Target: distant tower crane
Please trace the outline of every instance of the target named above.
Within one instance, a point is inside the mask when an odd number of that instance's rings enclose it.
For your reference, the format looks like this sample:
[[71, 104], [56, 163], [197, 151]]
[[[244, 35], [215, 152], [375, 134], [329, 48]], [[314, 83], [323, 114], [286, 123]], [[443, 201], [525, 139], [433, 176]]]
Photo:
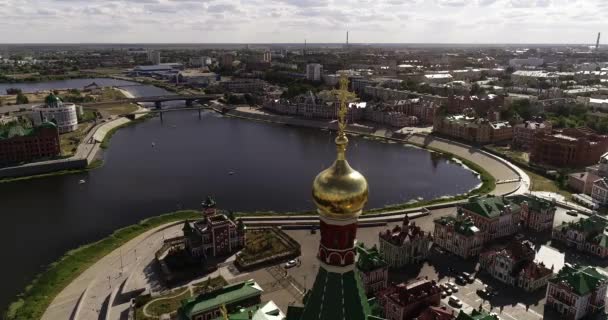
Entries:
[[598, 32], [598, 33], [595, 49], [596, 51], [599, 50], [599, 46], [601, 34], [601, 32]]

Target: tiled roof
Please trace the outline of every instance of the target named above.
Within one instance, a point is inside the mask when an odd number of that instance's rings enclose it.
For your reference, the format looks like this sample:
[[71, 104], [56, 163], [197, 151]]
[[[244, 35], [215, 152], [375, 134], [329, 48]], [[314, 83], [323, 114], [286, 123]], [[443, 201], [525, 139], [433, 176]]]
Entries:
[[356, 248], [358, 253], [357, 268], [361, 271], [367, 272], [381, 268], [387, 267], [387, 263], [380, 255], [375, 245], [370, 248], [365, 248], [364, 243], [359, 243]]
[[480, 229], [474, 225], [473, 221], [469, 218], [465, 217], [461, 213], [458, 217], [452, 216], [444, 216], [434, 220], [435, 223], [440, 224], [444, 226], [449, 226], [453, 227], [455, 232], [467, 236], [471, 236], [481, 231]]
[[257, 296], [261, 296], [262, 289], [254, 280], [250, 280], [226, 286], [220, 289], [198, 295], [199, 296], [188, 299], [182, 301], [182, 305], [177, 312], [184, 318], [191, 319], [192, 316], [206, 311], [215, 309], [223, 305], [227, 305]]
[[518, 212], [522, 209], [518, 204], [514, 203], [503, 197], [489, 196], [483, 197], [471, 197], [467, 203], [461, 205], [462, 208], [488, 218], [496, 218], [509, 207], [511, 208], [511, 212], [514, 213]]
[[521, 205], [524, 201], [527, 202], [529, 208], [535, 211], [540, 211], [546, 209], [548, 209], [555, 206], [549, 201], [541, 198], [525, 195], [517, 195], [509, 199], [519, 205]]
[[320, 267], [313, 287], [307, 296], [304, 307], [299, 318], [292, 316], [290, 312], [301, 313], [297, 308], [289, 308], [287, 319], [308, 320], [363, 320], [367, 319], [371, 312], [366, 296], [359, 277], [353, 270], [342, 274], [327, 271], [322, 267]]
[[574, 266], [566, 264], [550, 282], [567, 286], [576, 294], [580, 296], [584, 296], [597, 289], [601, 285], [607, 282], [608, 278], [605, 274], [598, 272], [595, 268], [588, 266]]

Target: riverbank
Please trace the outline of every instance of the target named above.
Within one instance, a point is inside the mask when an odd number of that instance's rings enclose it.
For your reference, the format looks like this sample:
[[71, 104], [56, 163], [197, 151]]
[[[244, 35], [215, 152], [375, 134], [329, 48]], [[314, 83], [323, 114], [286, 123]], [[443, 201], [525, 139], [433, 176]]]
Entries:
[[84, 245], [68, 252], [56, 262], [50, 264], [47, 270], [37, 276], [19, 297], [17, 301], [11, 303], [5, 315], [6, 319], [12, 320], [23, 319], [40, 319], [55, 297], [77, 277], [99, 260], [124, 244], [142, 234], [153, 229], [171, 222], [195, 218], [201, 216], [199, 211], [186, 210], [174, 212], [143, 220], [139, 223], [119, 229], [107, 237], [94, 243]]

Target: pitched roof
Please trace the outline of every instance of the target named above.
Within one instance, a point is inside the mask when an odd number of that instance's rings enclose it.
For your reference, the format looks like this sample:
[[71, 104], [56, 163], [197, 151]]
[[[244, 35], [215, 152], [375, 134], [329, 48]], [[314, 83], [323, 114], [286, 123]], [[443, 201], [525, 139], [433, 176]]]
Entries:
[[529, 208], [535, 211], [539, 211], [549, 209], [556, 206], [552, 202], [538, 197], [526, 195], [517, 195], [509, 199], [512, 201], [521, 206], [523, 202], [526, 202]]
[[499, 217], [507, 208], [510, 208], [513, 213], [517, 212], [521, 210], [521, 207], [517, 204], [503, 197], [492, 196], [488, 196], [482, 197], [477, 196], [475, 197], [471, 197], [467, 203], [461, 205], [461, 209], [462, 208], [480, 215], [491, 219]]
[[222, 305], [227, 305], [257, 296], [261, 296], [263, 290], [254, 280], [250, 280], [226, 286], [220, 289], [201, 294], [196, 297], [183, 300], [181, 306], [178, 311], [179, 314], [188, 319], [191, 319], [193, 315], [220, 307]]
[[576, 294], [580, 296], [586, 295], [597, 289], [601, 285], [605, 284], [608, 280], [608, 276], [600, 272], [593, 267], [587, 266], [579, 266], [566, 264], [550, 282], [567, 286]]
[[449, 226], [453, 227], [455, 232], [467, 236], [472, 236], [481, 231], [480, 229], [474, 225], [474, 223], [470, 218], [458, 213], [458, 216], [444, 216], [434, 220], [435, 224], [440, 224], [444, 226]]
[[375, 245], [370, 248], [365, 248], [364, 243], [358, 243], [356, 248], [358, 253], [357, 268], [361, 271], [367, 272], [381, 268], [387, 267], [388, 265], [384, 259], [380, 255]]
[[[349, 271], [343, 274], [331, 272], [320, 266], [313, 288], [309, 292], [305, 298], [305, 305], [303, 309], [293, 308], [288, 309], [287, 319], [308, 320], [316, 319], [327, 320], [363, 320], [367, 319], [371, 312], [366, 296], [359, 277], [354, 271]], [[290, 315], [292, 311], [300, 314], [300, 318]]]

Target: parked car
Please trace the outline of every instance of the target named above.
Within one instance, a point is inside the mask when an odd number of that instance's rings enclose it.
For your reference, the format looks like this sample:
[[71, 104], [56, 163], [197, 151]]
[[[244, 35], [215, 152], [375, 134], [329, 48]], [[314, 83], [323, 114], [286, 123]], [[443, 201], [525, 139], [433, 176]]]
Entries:
[[291, 268], [297, 265], [298, 262], [297, 259], [293, 259], [295, 260], [290, 260], [287, 262], [286, 262], [284, 266], [286, 269]]
[[467, 283], [464, 277], [460, 275], [456, 277], [456, 281], [458, 284], [465, 285]]
[[451, 296], [448, 301], [450, 305], [451, 305], [457, 308], [461, 308], [463, 305], [461, 301], [456, 297], [455, 296]]
[[578, 216], [578, 213], [576, 211], [572, 210], [568, 210], [566, 213], [566, 214], [574, 217]]
[[459, 291], [458, 286], [455, 284], [450, 282], [449, 281], [446, 285], [455, 293]]
[[475, 280], [475, 276], [466, 272], [464, 272], [463, 271], [462, 276], [468, 284], [469, 283], [473, 283]]
[[447, 293], [445, 291], [441, 291], [441, 297], [442, 299], [447, 297]]

